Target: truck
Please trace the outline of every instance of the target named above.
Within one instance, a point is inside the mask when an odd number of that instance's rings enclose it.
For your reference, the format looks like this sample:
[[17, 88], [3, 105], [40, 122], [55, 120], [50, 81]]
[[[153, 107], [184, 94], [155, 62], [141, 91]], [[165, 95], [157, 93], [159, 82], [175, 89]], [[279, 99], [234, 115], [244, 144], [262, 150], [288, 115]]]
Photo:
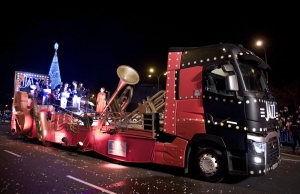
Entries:
[[[139, 103], [136, 108], [129, 112], [125, 111], [132, 98], [134, 86], [140, 81], [139, 75], [135, 69], [127, 65], [120, 65], [116, 71], [120, 80], [117, 87], [101, 113], [97, 113], [87, 108], [90, 103], [88, 98], [84, 99], [80, 111], [71, 107], [63, 108], [56, 104], [41, 104], [27, 91], [20, 91], [18, 87], [31, 77], [38, 77], [33, 73], [23, 74], [19, 72], [15, 74], [15, 89], [11, 125], [11, 133], [15, 135], [19, 134], [31, 139], [37, 139], [41, 144], [52, 143], [74, 148], [82, 152], [92, 151], [117, 161], [128, 163], [142, 163], [157, 164], [181, 169], [183, 173], [199, 180], [216, 183], [221, 181], [228, 176], [262, 176], [276, 169], [281, 160], [278, 126], [278, 105], [268, 86], [267, 74], [271, 69], [267, 63], [249, 50], [238, 44], [222, 43], [198, 47], [170, 47], [168, 53], [166, 83], [166, 87], [146, 99], [143, 103]], [[38, 76], [43, 79], [50, 79], [46, 76]]]

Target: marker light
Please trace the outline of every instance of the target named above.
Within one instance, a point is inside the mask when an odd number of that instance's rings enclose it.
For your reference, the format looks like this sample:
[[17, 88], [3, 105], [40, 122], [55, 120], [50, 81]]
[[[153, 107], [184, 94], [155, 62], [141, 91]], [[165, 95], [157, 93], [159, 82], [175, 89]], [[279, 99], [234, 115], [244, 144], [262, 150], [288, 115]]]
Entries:
[[80, 142], [78, 142], [76, 147], [78, 148], [76, 149], [82, 149], [83, 148], [83, 144], [80, 140]]

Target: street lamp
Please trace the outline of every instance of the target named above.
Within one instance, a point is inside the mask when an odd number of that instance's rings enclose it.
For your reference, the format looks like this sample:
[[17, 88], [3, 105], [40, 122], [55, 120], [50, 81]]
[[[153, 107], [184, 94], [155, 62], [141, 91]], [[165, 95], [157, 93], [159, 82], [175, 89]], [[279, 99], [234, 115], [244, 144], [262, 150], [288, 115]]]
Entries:
[[262, 41], [257, 41], [256, 45], [259, 46], [261, 46], [263, 48], [265, 57], [265, 61], [267, 64], [267, 57], [265, 49], [263, 45]]
[[[263, 48], [265, 57], [265, 61], [267, 64], [267, 57], [265, 49], [263, 45], [262, 41], [257, 41], [256, 44], [257, 46], [261, 46]], [[268, 72], [266, 72], [266, 78], [268, 84]]]
[[[155, 73], [153, 72], [155, 72], [153, 68], [151, 68], [149, 69], [150, 73], [154, 73], [155, 74], [152, 74], [157, 77], [158, 82], [158, 86], [157, 90], [159, 91], [159, 80], [162, 75], [166, 75], [166, 72], [164, 72], [160, 74], [159, 75]], [[148, 77], [152, 77], [152, 75], [150, 74], [149, 73]]]

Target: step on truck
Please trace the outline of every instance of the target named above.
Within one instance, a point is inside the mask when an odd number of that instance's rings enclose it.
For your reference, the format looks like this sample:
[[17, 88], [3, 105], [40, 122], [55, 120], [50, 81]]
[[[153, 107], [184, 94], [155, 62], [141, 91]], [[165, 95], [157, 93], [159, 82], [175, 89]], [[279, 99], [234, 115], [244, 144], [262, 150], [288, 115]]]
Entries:
[[122, 65], [117, 68], [117, 75], [121, 79], [116, 90], [101, 113], [90, 111], [86, 108], [89, 99], [85, 99], [81, 111], [70, 107], [63, 108], [56, 104], [43, 105], [27, 91], [20, 90], [20, 86], [29, 85], [27, 80], [44, 79], [50, 79], [46, 76], [32, 73], [23, 73], [19, 71], [15, 73], [15, 89], [11, 125], [11, 133], [24, 135], [28, 138], [35, 138], [43, 144], [54, 143], [64, 146], [71, 146], [83, 152], [92, 151], [115, 160], [130, 163], [147, 163], [158, 164], [182, 169], [184, 173], [189, 173], [192, 177], [209, 182], [220, 182], [228, 175], [251, 176], [261, 176], [275, 169], [281, 160], [278, 127], [278, 109], [276, 100], [269, 89], [266, 76], [271, 67], [252, 52], [240, 45], [230, 44], [218, 44], [200, 47], [175, 47], [169, 48], [167, 64], [166, 87], [146, 99], [144, 103], [139, 103], [133, 111], [127, 113], [126, 109], [132, 98], [133, 92], [133, 86], [139, 82], [139, 74], [130, 66]]

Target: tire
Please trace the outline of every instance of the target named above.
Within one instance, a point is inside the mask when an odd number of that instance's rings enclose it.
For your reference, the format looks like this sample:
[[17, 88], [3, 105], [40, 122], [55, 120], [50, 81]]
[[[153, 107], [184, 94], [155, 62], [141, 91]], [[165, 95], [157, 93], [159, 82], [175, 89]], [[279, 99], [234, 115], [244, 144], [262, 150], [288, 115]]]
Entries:
[[214, 183], [222, 181], [224, 179], [226, 172], [226, 161], [222, 152], [213, 148], [209, 147], [205, 148], [198, 148], [198, 149], [194, 157], [192, 165], [192, 170], [193, 176], [197, 179], [202, 180], [208, 182], [212, 182]]

